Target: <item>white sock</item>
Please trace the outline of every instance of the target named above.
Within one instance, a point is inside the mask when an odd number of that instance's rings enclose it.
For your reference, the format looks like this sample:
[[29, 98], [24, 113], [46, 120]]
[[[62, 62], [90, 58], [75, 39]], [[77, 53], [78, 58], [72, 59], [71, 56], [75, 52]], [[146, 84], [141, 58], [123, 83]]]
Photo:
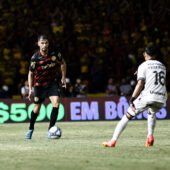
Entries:
[[154, 132], [154, 130], [156, 122], [156, 117], [157, 116], [153, 115], [148, 114], [148, 135], [155, 133]]
[[121, 133], [125, 128], [129, 120], [126, 115], [124, 115], [117, 125], [114, 132], [112, 139], [113, 140], [117, 140], [119, 137]]

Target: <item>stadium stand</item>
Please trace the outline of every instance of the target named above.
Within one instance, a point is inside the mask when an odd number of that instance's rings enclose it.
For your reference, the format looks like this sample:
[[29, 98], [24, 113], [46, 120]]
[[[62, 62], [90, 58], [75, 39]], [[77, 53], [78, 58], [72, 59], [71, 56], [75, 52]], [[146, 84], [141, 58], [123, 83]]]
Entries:
[[[135, 78], [133, 75], [138, 65], [142, 60], [142, 53], [146, 45], [154, 43], [159, 50], [160, 59], [164, 62], [168, 69], [166, 74], [169, 74], [170, 68], [170, 43], [168, 30], [170, 30], [169, 19], [169, 11], [168, 6], [163, 0], [159, 0], [155, 2], [151, 0], [144, 0], [136, 2], [136, 0], [126, 1], [128, 0], [118, 0], [114, 1], [110, 0], [105, 1], [103, 0], [74, 0], [76, 1], [68, 0], [42, 0], [24, 0], [1, 0], [0, 3], [0, 33], [0, 85], [8, 84], [12, 96], [20, 94], [21, 82], [27, 78], [28, 69], [30, 58], [37, 48], [36, 43], [38, 34], [45, 33], [49, 35], [52, 46], [57, 49], [61, 49], [64, 53], [68, 68], [67, 77], [71, 78], [73, 83], [81, 75], [81, 79], [88, 81], [88, 86], [89, 93], [100, 93], [105, 91], [105, 87], [107, 83], [108, 78], [112, 76], [117, 80], [116, 84], [120, 83], [122, 77], [126, 77], [130, 81]], [[167, 80], [168, 92], [170, 88]]]

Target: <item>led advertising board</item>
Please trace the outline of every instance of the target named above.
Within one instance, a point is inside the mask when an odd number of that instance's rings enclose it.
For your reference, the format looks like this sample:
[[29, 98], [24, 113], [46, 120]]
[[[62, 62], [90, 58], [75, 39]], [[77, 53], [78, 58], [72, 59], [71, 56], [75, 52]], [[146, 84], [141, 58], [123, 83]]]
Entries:
[[[61, 101], [59, 109], [59, 114], [57, 120], [58, 121], [87, 121], [96, 120], [94, 121], [101, 120], [117, 120], [121, 119], [124, 114], [126, 114], [126, 112], [129, 106], [128, 100], [126, 97], [122, 96], [120, 97], [104, 97], [70, 98], [62, 98]], [[30, 118], [31, 112], [33, 108], [33, 103], [28, 101], [29, 100], [21, 99], [1, 99], [0, 102], [0, 123], [19, 122], [28, 122]], [[46, 99], [44, 103], [41, 106], [41, 108], [38, 116], [36, 121], [38, 122], [47, 121], [50, 119], [51, 109], [52, 111], [52, 105], [49, 100], [50, 99]], [[156, 114], [157, 119], [170, 119], [170, 115], [168, 115], [168, 112], [170, 112], [170, 105], [164, 105], [164, 107], [158, 112]], [[145, 112], [138, 114], [134, 119], [147, 119], [147, 111], [143, 111]], [[167, 103], [170, 103], [169, 97]]]

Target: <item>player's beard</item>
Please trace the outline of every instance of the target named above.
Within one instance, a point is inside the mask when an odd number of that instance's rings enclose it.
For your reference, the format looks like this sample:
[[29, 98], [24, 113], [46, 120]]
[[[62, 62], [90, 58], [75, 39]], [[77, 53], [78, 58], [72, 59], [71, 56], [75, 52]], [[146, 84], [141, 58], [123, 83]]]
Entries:
[[42, 48], [42, 52], [45, 53], [49, 52], [48, 51], [48, 48]]

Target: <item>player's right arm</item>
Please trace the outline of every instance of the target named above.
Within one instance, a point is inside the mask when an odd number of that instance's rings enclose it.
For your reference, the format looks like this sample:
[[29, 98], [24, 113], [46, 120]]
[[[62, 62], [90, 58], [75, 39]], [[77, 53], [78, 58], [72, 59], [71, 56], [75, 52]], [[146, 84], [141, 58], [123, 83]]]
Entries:
[[133, 102], [138, 96], [143, 88], [145, 82], [143, 81], [145, 80], [140, 79], [142, 80], [138, 80], [138, 82], [135, 88], [131, 98], [130, 101], [130, 107], [131, 107], [134, 112], [135, 110], [135, 108]]
[[33, 72], [31, 71], [30, 70], [28, 74], [28, 78], [29, 92], [28, 98], [31, 102], [31, 98], [33, 94]]
[[139, 94], [143, 88], [145, 81], [141, 79], [142, 80], [138, 80], [137, 84], [132, 95], [133, 98], [137, 98]]
[[135, 108], [133, 102], [138, 96], [142, 90], [144, 86], [145, 82], [146, 74], [145, 69], [145, 65], [143, 62], [138, 68], [138, 70], [134, 73], [137, 74], [137, 79], [138, 81], [134, 90], [132, 96], [130, 100], [130, 106], [133, 111], [135, 111]]
[[36, 68], [36, 59], [37, 53], [36, 53], [32, 56], [31, 61], [29, 68], [28, 78], [29, 92], [28, 98], [31, 102], [31, 98], [33, 94], [33, 84], [34, 72]]

